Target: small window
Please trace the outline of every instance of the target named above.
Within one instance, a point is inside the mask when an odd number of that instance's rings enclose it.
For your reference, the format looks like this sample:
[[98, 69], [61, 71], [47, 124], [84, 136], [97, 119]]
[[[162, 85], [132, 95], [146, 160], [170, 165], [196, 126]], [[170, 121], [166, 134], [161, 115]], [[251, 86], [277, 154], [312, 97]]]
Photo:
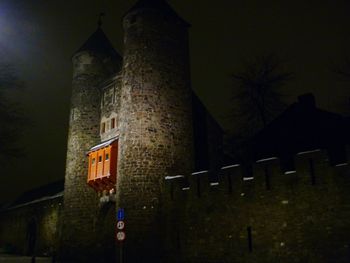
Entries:
[[105, 133], [106, 129], [106, 125], [104, 121], [101, 125], [101, 133]]
[[95, 165], [96, 159], [94, 157], [92, 160], [92, 165]]
[[98, 162], [102, 162], [102, 156], [99, 156], [98, 158]]
[[109, 160], [109, 154], [107, 152], [105, 155], [105, 161]]
[[112, 118], [111, 121], [111, 129], [114, 129], [115, 127], [115, 118]]

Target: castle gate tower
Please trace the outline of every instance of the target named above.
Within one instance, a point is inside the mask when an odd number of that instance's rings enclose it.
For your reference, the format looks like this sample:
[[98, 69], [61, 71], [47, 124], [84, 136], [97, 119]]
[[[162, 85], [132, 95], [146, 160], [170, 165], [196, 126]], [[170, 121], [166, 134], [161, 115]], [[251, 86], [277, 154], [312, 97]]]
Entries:
[[76, 53], [72, 58], [73, 66], [73, 76], [71, 102], [71, 113], [69, 125], [68, 144], [66, 167], [64, 201], [64, 210], [62, 218], [62, 222], [60, 252], [59, 256], [63, 259], [67, 258], [76, 262], [88, 262], [93, 261], [93, 256], [96, 252], [97, 244], [95, 219], [98, 209], [98, 196], [92, 188], [87, 185], [87, 178], [88, 164], [86, 154], [90, 148], [100, 142], [100, 83], [120, 68], [121, 58], [114, 50], [100, 27], [99, 27]]
[[193, 150], [191, 108], [188, 39], [188, 24], [177, 15], [164, 0], [142, 0], [137, 2], [135, 6], [128, 11], [123, 20], [124, 34], [124, 54], [121, 98], [119, 152], [117, 183], [117, 207], [124, 208], [126, 216], [126, 227], [125, 256], [128, 262], [159, 262], [162, 250], [161, 233], [161, 194], [164, 189], [164, 177], [168, 175], [174, 175], [178, 172], [190, 172], [193, 166]]

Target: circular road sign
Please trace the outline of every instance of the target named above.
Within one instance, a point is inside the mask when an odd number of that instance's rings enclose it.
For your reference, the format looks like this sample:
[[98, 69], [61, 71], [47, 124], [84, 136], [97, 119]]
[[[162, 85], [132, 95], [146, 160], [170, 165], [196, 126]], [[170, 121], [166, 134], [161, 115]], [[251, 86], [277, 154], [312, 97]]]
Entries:
[[118, 221], [117, 224], [117, 229], [119, 230], [123, 230], [125, 226], [125, 225], [124, 221]]
[[124, 231], [119, 231], [118, 233], [117, 231], [117, 236], [116, 236], [118, 241], [124, 241], [126, 236]]

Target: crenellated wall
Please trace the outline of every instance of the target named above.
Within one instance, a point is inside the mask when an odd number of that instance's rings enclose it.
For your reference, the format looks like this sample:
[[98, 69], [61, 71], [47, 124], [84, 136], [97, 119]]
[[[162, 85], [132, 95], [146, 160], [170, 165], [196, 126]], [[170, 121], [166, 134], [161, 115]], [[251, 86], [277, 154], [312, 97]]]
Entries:
[[253, 174], [247, 174], [247, 169], [237, 165], [213, 172], [195, 173], [187, 177], [177, 176], [165, 178], [169, 189], [164, 197], [166, 207], [167, 243], [170, 262], [307, 262], [350, 262], [350, 192], [350, 176], [348, 166], [331, 167], [324, 151], [295, 156], [296, 173], [283, 174], [278, 159], [253, 164]]
[[[326, 152], [320, 151], [294, 156], [296, 172], [284, 174], [278, 158], [254, 163], [251, 170], [239, 164], [227, 165], [215, 171], [198, 171], [186, 176], [182, 175], [169, 176], [165, 178], [166, 190], [161, 200], [162, 210], [162, 217], [155, 221], [163, 230], [162, 237], [163, 246], [159, 252], [163, 254], [163, 262], [216, 262], [287, 262], [344, 263], [349, 261], [350, 255], [349, 243], [350, 225], [350, 180], [349, 167], [345, 165], [336, 167], [330, 165]], [[34, 223], [36, 230], [35, 254], [52, 256], [57, 252], [59, 221], [59, 216], [62, 210], [62, 196], [56, 198], [11, 208], [0, 213], [0, 247], [7, 247], [20, 254], [30, 254], [30, 229]], [[101, 262], [115, 262], [110, 257], [115, 249], [114, 230], [114, 203], [102, 204], [94, 215], [98, 236], [94, 241], [96, 251], [100, 251], [105, 258], [100, 258]], [[127, 236], [130, 229], [126, 229]]]

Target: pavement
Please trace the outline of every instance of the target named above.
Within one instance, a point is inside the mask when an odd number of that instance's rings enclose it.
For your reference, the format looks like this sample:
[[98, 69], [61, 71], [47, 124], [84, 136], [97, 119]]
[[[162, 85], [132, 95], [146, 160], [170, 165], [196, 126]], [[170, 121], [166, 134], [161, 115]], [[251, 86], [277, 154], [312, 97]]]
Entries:
[[31, 262], [40, 263], [52, 263], [52, 258], [48, 257], [35, 257], [35, 261], [32, 261], [32, 257], [26, 256], [22, 256], [6, 254], [0, 254], [0, 263], [33, 263]]

